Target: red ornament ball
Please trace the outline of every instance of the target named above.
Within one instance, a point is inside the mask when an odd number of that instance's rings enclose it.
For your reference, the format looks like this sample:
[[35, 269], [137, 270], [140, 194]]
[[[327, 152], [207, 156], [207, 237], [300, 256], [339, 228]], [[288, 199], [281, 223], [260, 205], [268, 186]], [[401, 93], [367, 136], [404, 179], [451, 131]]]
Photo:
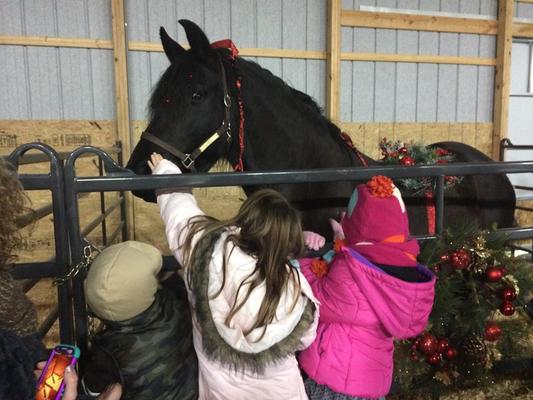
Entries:
[[500, 307], [500, 309], [499, 309], [502, 314], [506, 316], [510, 316], [514, 314], [515, 310], [515, 308], [512, 302], [510, 301], [504, 301]]
[[496, 282], [500, 280], [502, 278], [503, 274], [501, 269], [497, 267], [489, 267], [486, 272], [486, 277], [489, 282]]
[[501, 293], [503, 302], [504, 301], [512, 301], [516, 299], [516, 292], [514, 288], [510, 287], [506, 287], [504, 288], [503, 288]]
[[449, 346], [449, 341], [446, 339], [440, 339], [438, 342], [438, 351], [440, 354], [444, 354], [448, 348]]
[[422, 335], [422, 336], [420, 341], [418, 345], [418, 350], [424, 353], [425, 355], [430, 356], [438, 352], [438, 341], [436, 337], [428, 332], [427, 332]]
[[496, 323], [492, 321], [488, 321], [485, 327], [484, 334], [484, 339], [488, 341], [494, 341], [498, 340], [501, 336], [502, 334], [502, 330], [500, 326]]
[[408, 154], [408, 149], [405, 147], [401, 147], [398, 151], [399, 154]]
[[427, 360], [428, 363], [432, 365], [436, 365], [440, 364], [441, 360], [441, 355], [438, 353], [434, 353], [436, 354], [429, 355], [426, 360]]
[[460, 249], [450, 254], [449, 259], [452, 266], [456, 269], [463, 269], [467, 267], [471, 262], [471, 254], [468, 250], [464, 249]]
[[444, 355], [446, 359], [450, 360], [454, 359], [457, 355], [457, 351], [454, 347], [450, 346], [449, 346]]
[[415, 159], [409, 156], [405, 156], [401, 158], [400, 163], [405, 166], [411, 166], [415, 165]]
[[442, 255], [440, 258], [441, 262], [448, 262], [450, 257], [449, 255], [445, 254], [446, 255]]

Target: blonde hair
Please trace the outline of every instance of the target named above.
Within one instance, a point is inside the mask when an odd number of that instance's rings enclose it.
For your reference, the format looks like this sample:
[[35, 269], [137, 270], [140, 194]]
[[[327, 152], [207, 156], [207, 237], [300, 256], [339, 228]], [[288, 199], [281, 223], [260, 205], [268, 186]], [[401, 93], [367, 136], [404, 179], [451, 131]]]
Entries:
[[[257, 259], [255, 269], [240, 283], [231, 309], [225, 320], [227, 327], [235, 315], [244, 305], [254, 289], [265, 282], [265, 294], [255, 322], [244, 334], [247, 335], [256, 328], [263, 327], [263, 332], [259, 340], [264, 336], [267, 325], [273, 321], [280, 300], [290, 281], [295, 288], [292, 309], [296, 306], [300, 293], [300, 282], [298, 273], [288, 262], [290, 258], [295, 258], [303, 254], [304, 248], [303, 236], [299, 214], [280, 193], [271, 189], [263, 189], [255, 192], [244, 202], [236, 216], [226, 221], [219, 221], [213, 218], [204, 216], [193, 217], [188, 223], [189, 230], [183, 245], [186, 263], [188, 267], [187, 278], [190, 286], [195, 264], [200, 255], [196, 250], [199, 246], [192, 248], [192, 238], [201, 231], [200, 241], [219, 231], [234, 227], [240, 228], [239, 233], [229, 232], [224, 244], [222, 285], [213, 297], [220, 295], [226, 283], [227, 263], [233, 249], [226, 255], [227, 244], [231, 242], [243, 251]], [[237, 303], [240, 291], [247, 285], [247, 291], [241, 302]]]
[[16, 173], [12, 165], [0, 157], [0, 197], [4, 205], [0, 209], [0, 270], [5, 269], [16, 260], [15, 250], [22, 240], [17, 225], [17, 218], [23, 214], [26, 209], [25, 204], [26, 197], [24, 191], [20, 182], [17, 178]]

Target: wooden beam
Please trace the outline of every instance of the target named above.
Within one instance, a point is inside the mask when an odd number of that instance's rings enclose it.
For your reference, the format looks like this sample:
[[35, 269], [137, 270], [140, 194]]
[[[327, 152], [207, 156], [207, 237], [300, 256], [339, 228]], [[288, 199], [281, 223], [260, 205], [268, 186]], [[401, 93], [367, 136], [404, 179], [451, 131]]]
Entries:
[[516, 23], [513, 23], [512, 33], [513, 37], [533, 38], [533, 23], [520, 23], [514, 22]]
[[[117, 131], [118, 137], [122, 144], [124, 161], [128, 159], [131, 153], [131, 149], [132, 145], [131, 140], [129, 115], [128, 92], [127, 61], [126, 35], [125, 26], [124, 7], [123, 0], [111, 0], [112, 14], [112, 26], [114, 65], [115, 90]], [[128, 238], [133, 240], [135, 231], [134, 222], [134, 218], [133, 201], [131, 192], [125, 192], [126, 221], [128, 232]]]
[[490, 20], [421, 15], [416, 15], [397, 13], [392, 13], [356, 11], [343, 10], [341, 14], [341, 26], [347, 26], [406, 30], [430, 31], [435, 32], [470, 33], [476, 34], [495, 35], [497, 32], [497, 20]]
[[327, 83], [326, 100], [326, 112], [328, 117], [333, 121], [338, 121], [340, 104], [339, 100], [340, 86], [340, 68], [341, 24], [341, 0], [328, 0], [328, 20], [327, 27], [328, 31], [327, 38], [327, 74], [326, 79]]
[[42, 36], [0, 36], [0, 45], [13, 45], [34, 46], [57, 47], [82, 48], [105, 49], [112, 49], [112, 42], [109, 40], [77, 38], [66, 38]]
[[462, 65], [479, 65], [492, 66], [496, 65], [496, 60], [493, 58], [465, 57], [455, 56], [444, 56], [422, 55], [391, 54], [379, 53], [351, 53], [343, 52], [341, 55], [341, 60], [362, 61], [394, 62], [413, 63], [445, 64]]
[[495, 81], [494, 104], [493, 119], [494, 129], [492, 143], [492, 156], [496, 161], [499, 157], [499, 146], [500, 140], [507, 137], [510, 85], [511, 63], [512, 40], [514, 4], [514, 0], [498, 0], [498, 28], [496, 56]]
[[[326, 52], [320, 51], [295, 50], [287, 49], [257, 48], [239, 48], [239, 56], [252, 57], [282, 58], [305, 59], [319, 59], [326, 60]], [[163, 52], [162, 44], [150, 42], [132, 42], [134, 41], [128, 43], [128, 49], [132, 51]], [[187, 49], [188, 45], [183, 45], [181, 46]]]

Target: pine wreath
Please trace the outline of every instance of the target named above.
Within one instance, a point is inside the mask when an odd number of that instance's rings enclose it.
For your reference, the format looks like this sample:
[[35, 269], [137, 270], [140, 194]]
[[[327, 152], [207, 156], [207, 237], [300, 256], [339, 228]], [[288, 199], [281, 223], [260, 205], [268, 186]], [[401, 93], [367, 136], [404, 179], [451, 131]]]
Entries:
[[[444, 164], [455, 161], [455, 156], [447, 150], [437, 147], [427, 147], [420, 143], [405, 143], [401, 141], [391, 141], [383, 138], [380, 144], [380, 148], [382, 156], [382, 161], [386, 164], [398, 164], [406, 166], [419, 165], [423, 165]], [[418, 194], [424, 193], [435, 190], [435, 183], [433, 178], [429, 177], [419, 177], [415, 178], [409, 178], [399, 179], [397, 182], [400, 187], [408, 191]], [[448, 189], [460, 182], [462, 178], [455, 176], [446, 176], [444, 182], [444, 190]]]

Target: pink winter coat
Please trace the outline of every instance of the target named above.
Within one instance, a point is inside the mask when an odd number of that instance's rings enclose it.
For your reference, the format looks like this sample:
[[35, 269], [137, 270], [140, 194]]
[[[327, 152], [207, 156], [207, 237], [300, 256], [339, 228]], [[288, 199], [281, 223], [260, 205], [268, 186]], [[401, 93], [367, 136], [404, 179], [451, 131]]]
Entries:
[[301, 271], [306, 277], [321, 305], [320, 319], [316, 339], [312, 345], [301, 353], [299, 359], [300, 365], [310, 378], [319, 384], [325, 385], [336, 392], [352, 396], [369, 397], [381, 397], [387, 394], [391, 385], [393, 369], [393, 338], [409, 338], [415, 336], [424, 330], [433, 304], [435, 277], [429, 270], [421, 265], [417, 265], [421, 283], [412, 283], [403, 281], [387, 274], [350, 248], [344, 246], [333, 260], [327, 275], [319, 279], [311, 270], [312, 259], [300, 259]]
[[[262, 327], [255, 329], [247, 335], [243, 333], [253, 325], [265, 294], [265, 285], [260, 285], [254, 289], [244, 306], [236, 313], [228, 327], [224, 322], [234, 302], [240, 283], [250, 276], [255, 267], [256, 259], [236, 247], [231, 251], [232, 244], [228, 242], [228, 254], [226, 282], [221, 293], [217, 296], [222, 283], [222, 259], [224, 252], [224, 240], [229, 232], [223, 232], [213, 245], [209, 254], [205, 254], [207, 267], [201, 290], [195, 291], [194, 284], [187, 288], [193, 316], [193, 342], [198, 358], [199, 400], [268, 400], [272, 399], [287, 400], [307, 400], [303, 382], [294, 351], [302, 350], [311, 344], [315, 338], [318, 321], [318, 304], [306, 279], [300, 274], [301, 287], [288, 286], [279, 303], [274, 321], [268, 325], [265, 335], [261, 338]], [[187, 232], [187, 222], [191, 217], [203, 214], [192, 194], [169, 191], [159, 195], [157, 199], [161, 215], [165, 223], [167, 237], [171, 251], [186, 271], [183, 252], [180, 246]], [[179, 168], [168, 160], [162, 160], [153, 174], [180, 174]], [[294, 290], [301, 292], [295, 308], [291, 308]], [[245, 295], [246, 291], [241, 290], [239, 296]], [[193, 247], [197, 242], [197, 236], [193, 241]], [[212, 321], [206, 326], [205, 320]]]

